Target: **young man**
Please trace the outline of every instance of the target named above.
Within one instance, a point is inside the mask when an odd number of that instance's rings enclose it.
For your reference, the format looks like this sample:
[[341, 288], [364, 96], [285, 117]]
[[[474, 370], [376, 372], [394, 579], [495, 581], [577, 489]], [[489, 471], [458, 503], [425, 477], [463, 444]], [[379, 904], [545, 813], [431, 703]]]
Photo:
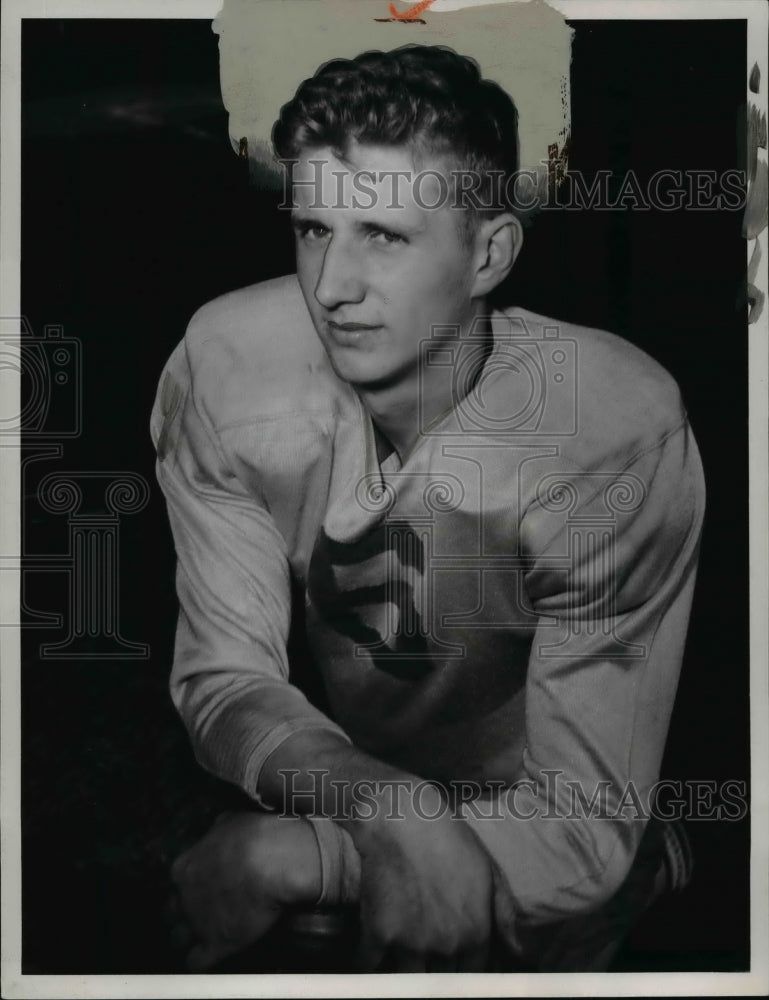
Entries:
[[[539, 969], [600, 968], [632, 918], [656, 892], [663, 833], [647, 821], [677, 684], [694, 581], [705, 497], [699, 458], [676, 385], [652, 359], [615, 336], [488, 303], [521, 250], [521, 227], [506, 198], [517, 167], [516, 109], [499, 87], [481, 79], [475, 63], [441, 47], [411, 47], [328, 63], [284, 106], [273, 133], [276, 153], [288, 163], [298, 274], [233, 292], [200, 309], [167, 366], [153, 416], [153, 433], [178, 556], [179, 621], [171, 690], [202, 765], [244, 789], [262, 809], [225, 818], [175, 865], [175, 877], [197, 940], [190, 963], [202, 969], [260, 937], [286, 906], [360, 902], [363, 969], [429, 970], [486, 969], [492, 940]], [[306, 605], [306, 636], [328, 697], [328, 713], [320, 712], [289, 680], [287, 636], [298, 601]]]

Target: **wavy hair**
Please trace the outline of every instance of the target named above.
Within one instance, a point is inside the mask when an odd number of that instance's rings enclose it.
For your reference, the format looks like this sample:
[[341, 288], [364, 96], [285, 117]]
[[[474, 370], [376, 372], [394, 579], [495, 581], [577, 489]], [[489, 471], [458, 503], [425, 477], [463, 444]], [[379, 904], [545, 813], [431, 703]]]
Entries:
[[322, 65], [312, 77], [303, 81], [292, 100], [284, 104], [271, 132], [277, 159], [291, 163], [306, 151], [329, 146], [339, 159], [346, 159], [351, 141], [372, 145], [409, 146], [416, 161], [432, 155], [445, 160], [451, 169], [475, 173], [479, 180], [475, 195], [484, 207], [464, 214], [472, 217], [498, 213], [513, 208], [500, 197], [507, 189], [507, 179], [518, 170], [518, 113], [512, 99], [497, 83], [483, 78], [476, 61], [445, 46], [429, 46], [413, 44], [390, 51], [367, 51], [352, 59], [335, 59]]

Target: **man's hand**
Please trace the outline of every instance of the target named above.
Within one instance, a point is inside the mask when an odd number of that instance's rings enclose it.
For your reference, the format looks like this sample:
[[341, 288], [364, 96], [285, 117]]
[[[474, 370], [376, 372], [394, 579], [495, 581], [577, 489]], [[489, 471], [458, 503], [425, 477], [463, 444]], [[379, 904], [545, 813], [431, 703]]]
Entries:
[[204, 970], [257, 941], [272, 927], [287, 906], [315, 903], [320, 894], [320, 863], [315, 835], [307, 822], [301, 819], [251, 812], [222, 815], [205, 836], [174, 862], [172, 877], [178, 891], [184, 915], [196, 940], [188, 955], [188, 965], [194, 971]]
[[[361, 964], [366, 972], [384, 968], [390, 971], [480, 970], [485, 967], [492, 927], [494, 869], [488, 855], [465, 819], [453, 818], [437, 787], [374, 757], [323, 730], [300, 730], [281, 743], [262, 766], [258, 790], [265, 800], [285, 809], [308, 812], [312, 809], [333, 818], [349, 834], [360, 857]], [[374, 818], [364, 818], [354, 789], [373, 786], [378, 806]], [[389, 817], [396, 787], [403, 790], [399, 797], [404, 818]]]
[[[437, 789], [422, 783], [417, 814], [411, 793], [401, 796], [404, 819], [388, 818], [384, 809], [377, 818], [358, 820], [346, 825], [361, 856], [361, 964], [365, 971], [482, 971], [486, 965], [492, 925], [492, 872], [490, 860], [467, 824], [462, 819], [452, 818]], [[440, 818], [424, 819], [441, 812]]]

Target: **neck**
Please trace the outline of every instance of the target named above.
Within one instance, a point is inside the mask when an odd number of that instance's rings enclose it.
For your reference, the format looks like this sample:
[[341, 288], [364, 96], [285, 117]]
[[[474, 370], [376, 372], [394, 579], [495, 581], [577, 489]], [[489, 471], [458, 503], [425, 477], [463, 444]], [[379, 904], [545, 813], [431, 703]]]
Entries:
[[[454, 362], [449, 365], [429, 365], [420, 359], [421, 371], [416, 367], [395, 384], [374, 389], [357, 389], [358, 394], [378, 429], [397, 452], [402, 462], [418, 441], [421, 431], [430, 423], [456, 405], [472, 389], [494, 343], [490, 323], [484, 326], [480, 338], [477, 329], [469, 339], [469, 323], [462, 331], [459, 338], [443, 342], [446, 350], [453, 350]], [[457, 385], [455, 376], [458, 371], [462, 373], [461, 383]], [[475, 316], [484, 315], [483, 309], [477, 309]]]

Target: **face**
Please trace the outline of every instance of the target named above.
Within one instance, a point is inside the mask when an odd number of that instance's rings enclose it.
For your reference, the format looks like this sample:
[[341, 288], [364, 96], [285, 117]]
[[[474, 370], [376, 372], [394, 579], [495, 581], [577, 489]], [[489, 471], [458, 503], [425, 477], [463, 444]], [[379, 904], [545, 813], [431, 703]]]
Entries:
[[[394, 385], [415, 374], [423, 351], [419, 343], [431, 336], [432, 326], [467, 325], [473, 317], [474, 249], [462, 235], [458, 210], [445, 203], [435, 210], [427, 207], [440, 201], [441, 189], [438, 179], [427, 174], [416, 188], [411, 179], [419, 172], [408, 149], [352, 145], [348, 161], [339, 161], [330, 149], [308, 150], [294, 167], [292, 220], [296, 236], [298, 279], [315, 327], [338, 376], [360, 388]], [[439, 170], [439, 163], [420, 163], [421, 171]], [[392, 171], [408, 171], [408, 176], [394, 182]]]

